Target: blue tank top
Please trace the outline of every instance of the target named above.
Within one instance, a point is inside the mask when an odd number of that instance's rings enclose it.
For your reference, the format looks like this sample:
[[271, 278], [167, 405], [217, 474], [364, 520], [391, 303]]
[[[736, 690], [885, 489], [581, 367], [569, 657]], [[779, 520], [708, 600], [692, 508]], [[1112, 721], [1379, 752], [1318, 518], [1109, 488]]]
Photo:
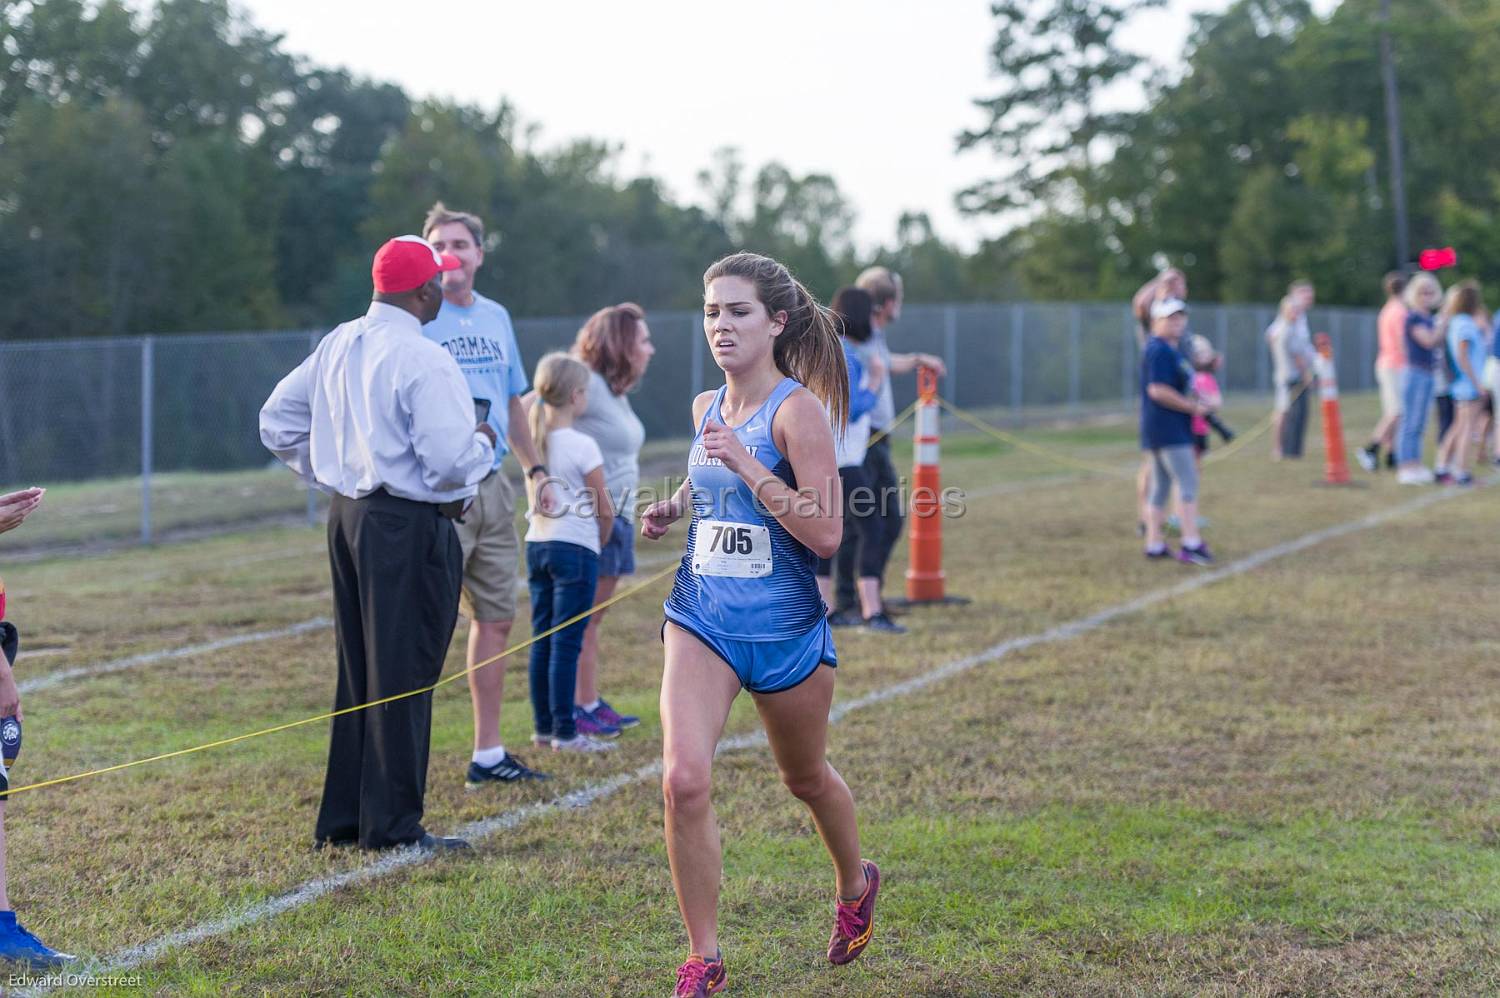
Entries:
[[[707, 458], [702, 443], [703, 427], [709, 419], [724, 423], [720, 411], [726, 389], [720, 388], [695, 435], [689, 457], [689, 477], [693, 511], [685, 553], [664, 608], [669, 618], [720, 637], [742, 640], [782, 640], [805, 633], [821, 622], [826, 611], [815, 579], [816, 556], [789, 533], [754, 496], [749, 485], [715, 459]], [[758, 410], [734, 432], [747, 450], [779, 479], [795, 490], [796, 484], [790, 461], [776, 449], [771, 426], [781, 403], [802, 385], [785, 377]]]

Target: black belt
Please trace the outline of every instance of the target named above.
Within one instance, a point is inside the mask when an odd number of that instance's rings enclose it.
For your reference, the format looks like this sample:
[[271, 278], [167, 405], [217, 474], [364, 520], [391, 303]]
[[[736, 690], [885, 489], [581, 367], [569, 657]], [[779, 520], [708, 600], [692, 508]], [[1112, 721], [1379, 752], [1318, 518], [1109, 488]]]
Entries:
[[432, 509], [439, 515], [451, 520], [460, 520], [471, 499], [458, 499], [441, 503], [433, 503], [407, 499], [393, 495], [383, 488], [379, 488], [356, 501], [374, 501], [381, 503], [426, 507]]

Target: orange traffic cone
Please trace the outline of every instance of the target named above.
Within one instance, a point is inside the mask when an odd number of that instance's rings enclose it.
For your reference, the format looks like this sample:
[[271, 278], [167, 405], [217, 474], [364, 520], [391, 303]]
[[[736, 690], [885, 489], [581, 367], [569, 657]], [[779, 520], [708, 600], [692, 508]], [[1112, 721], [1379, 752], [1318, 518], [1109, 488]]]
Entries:
[[968, 603], [966, 598], [946, 595], [945, 576], [942, 565], [942, 530], [943, 510], [940, 476], [940, 406], [937, 395], [937, 373], [925, 367], [918, 369], [918, 387], [919, 399], [915, 412], [915, 446], [914, 467], [910, 497], [910, 558], [906, 578], [906, 599], [903, 605], [942, 603]]
[[1325, 447], [1325, 483], [1335, 485], [1350, 484], [1351, 477], [1345, 451], [1338, 391], [1331, 339], [1326, 333], [1318, 333], [1314, 338], [1319, 356], [1315, 366], [1322, 406]]

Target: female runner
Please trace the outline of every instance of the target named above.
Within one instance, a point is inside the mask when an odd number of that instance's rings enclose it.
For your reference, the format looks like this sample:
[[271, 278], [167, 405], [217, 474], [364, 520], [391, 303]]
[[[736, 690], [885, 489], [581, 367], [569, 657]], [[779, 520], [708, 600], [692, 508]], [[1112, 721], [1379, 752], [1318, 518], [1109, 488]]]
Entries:
[[717, 262], [705, 272], [704, 329], [715, 360], [725, 374], [725, 386], [693, 400], [694, 436], [687, 480], [672, 498], [652, 505], [642, 514], [642, 534], [656, 540], [692, 506], [686, 551], [664, 610], [665, 665], [661, 698], [664, 745], [665, 833], [674, 886], [689, 938], [690, 957], [678, 970], [676, 996], [698, 996], [721, 992], [728, 981], [718, 939], [717, 908], [722, 870], [719, 832], [710, 797], [712, 758], [732, 704], [742, 687], [753, 696], [782, 778], [790, 792], [807, 805], [834, 865], [838, 904], [827, 957], [836, 965], [851, 962], [871, 939], [879, 874], [875, 864], [861, 859], [853, 796], [824, 754], [837, 657], [815, 578], [816, 559], [834, 554], [842, 537], [841, 503], [830, 410], [841, 425], [849, 403], [847, 378], [836, 323], [784, 266], [766, 257], [741, 252]]

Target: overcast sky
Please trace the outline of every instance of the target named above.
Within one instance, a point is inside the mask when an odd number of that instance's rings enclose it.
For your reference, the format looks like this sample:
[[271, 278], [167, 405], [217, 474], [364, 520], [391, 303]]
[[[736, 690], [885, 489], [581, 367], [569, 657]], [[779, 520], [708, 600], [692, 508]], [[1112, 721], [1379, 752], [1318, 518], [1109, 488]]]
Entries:
[[[798, 173], [830, 173], [857, 210], [856, 242], [863, 248], [892, 241], [897, 217], [905, 210], [927, 211], [943, 237], [969, 247], [997, 226], [963, 217], [954, 209], [953, 194], [994, 168], [986, 151], [955, 152], [955, 135], [981, 122], [971, 100], [992, 91], [986, 55], [993, 32], [988, 0], [762, 0], [752, 3], [711, 0], [525, 0], [455, 0], [419, 8], [406, 0], [239, 0], [258, 26], [285, 34], [285, 48], [321, 64], [400, 84], [413, 96], [450, 98], [491, 107], [508, 98], [526, 120], [540, 124], [542, 147], [585, 136], [623, 143], [620, 174], [652, 173], [681, 201], [701, 202], [696, 176], [723, 146], [738, 146], [750, 170], [773, 158]], [[1170, 0], [1168, 9], [1146, 13], [1128, 30], [1126, 44], [1170, 66], [1180, 55], [1193, 11], [1223, 8], [1228, 0]]]

